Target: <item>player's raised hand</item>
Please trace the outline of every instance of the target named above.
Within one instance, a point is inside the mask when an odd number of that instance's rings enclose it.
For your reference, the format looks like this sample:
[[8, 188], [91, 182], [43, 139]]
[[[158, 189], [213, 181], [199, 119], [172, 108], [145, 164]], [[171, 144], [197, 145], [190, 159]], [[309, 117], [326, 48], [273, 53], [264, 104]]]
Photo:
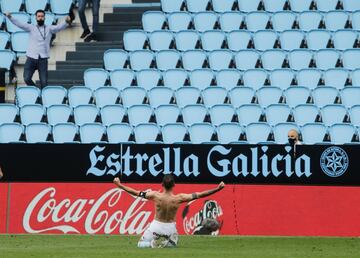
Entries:
[[221, 181], [218, 186], [218, 189], [221, 190], [225, 187], [225, 183], [222, 181]]
[[117, 186], [118, 185], [121, 183], [119, 178], [117, 177], [116, 176], [113, 180], [113, 184], [114, 182]]

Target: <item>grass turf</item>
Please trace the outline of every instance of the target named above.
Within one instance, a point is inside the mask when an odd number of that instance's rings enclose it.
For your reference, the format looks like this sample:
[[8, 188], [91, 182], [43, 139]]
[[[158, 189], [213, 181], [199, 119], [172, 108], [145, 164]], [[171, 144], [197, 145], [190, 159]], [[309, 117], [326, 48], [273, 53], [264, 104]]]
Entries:
[[85, 235], [81, 236], [77, 235], [0, 235], [0, 258], [39, 257], [90, 258], [97, 257], [101, 258], [124, 257], [129, 258], [150, 257], [185, 258], [198, 257], [215, 258], [228, 257], [303, 257], [345, 257], [347, 258], [360, 256], [360, 238], [326, 238], [304, 237], [243, 237], [229, 236], [225, 237], [195, 236], [180, 236], [179, 245], [177, 248], [169, 249], [140, 249], [136, 247], [138, 237], [134, 236], [93, 236]]

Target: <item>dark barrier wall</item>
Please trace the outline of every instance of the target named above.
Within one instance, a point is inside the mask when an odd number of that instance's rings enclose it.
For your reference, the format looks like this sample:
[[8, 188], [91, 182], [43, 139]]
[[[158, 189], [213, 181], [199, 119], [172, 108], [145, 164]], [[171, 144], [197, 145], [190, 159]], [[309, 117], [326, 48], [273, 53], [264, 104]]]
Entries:
[[114, 176], [118, 176], [126, 182], [148, 183], [155, 182], [160, 182], [164, 173], [174, 173], [177, 183], [216, 183], [222, 180], [227, 183], [242, 184], [276, 184], [299, 185], [341, 185], [356, 186], [360, 185], [360, 145], [327, 146], [323, 145], [297, 146], [295, 155], [292, 147], [284, 145], [182, 145], [94, 145], [72, 144], [1, 144], [0, 149], [0, 163], [5, 174], [4, 181], [11, 182], [110, 182]]

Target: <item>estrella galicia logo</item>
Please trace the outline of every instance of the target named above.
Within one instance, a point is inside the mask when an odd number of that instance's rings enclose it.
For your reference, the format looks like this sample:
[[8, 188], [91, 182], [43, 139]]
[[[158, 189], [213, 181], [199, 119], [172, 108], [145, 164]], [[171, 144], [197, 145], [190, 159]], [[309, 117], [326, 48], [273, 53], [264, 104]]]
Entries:
[[349, 163], [349, 159], [347, 154], [342, 148], [335, 146], [333, 146], [328, 148], [323, 152], [321, 156], [320, 161], [321, 168], [325, 174], [331, 177], [338, 177], [344, 174], [346, 171], [348, 167]]

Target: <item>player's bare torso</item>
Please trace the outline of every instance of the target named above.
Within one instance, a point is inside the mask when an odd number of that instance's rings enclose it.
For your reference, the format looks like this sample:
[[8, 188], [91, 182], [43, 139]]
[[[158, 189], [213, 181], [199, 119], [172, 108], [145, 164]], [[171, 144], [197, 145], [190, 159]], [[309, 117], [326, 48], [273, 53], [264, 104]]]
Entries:
[[178, 209], [182, 202], [181, 201], [181, 195], [174, 195], [173, 193], [169, 192], [150, 192], [149, 195], [150, 199], [154, 201], [155, 205], [155, 219], [160, 222], [167, 223], [175, 222], [176, 220], [176, 214]]

